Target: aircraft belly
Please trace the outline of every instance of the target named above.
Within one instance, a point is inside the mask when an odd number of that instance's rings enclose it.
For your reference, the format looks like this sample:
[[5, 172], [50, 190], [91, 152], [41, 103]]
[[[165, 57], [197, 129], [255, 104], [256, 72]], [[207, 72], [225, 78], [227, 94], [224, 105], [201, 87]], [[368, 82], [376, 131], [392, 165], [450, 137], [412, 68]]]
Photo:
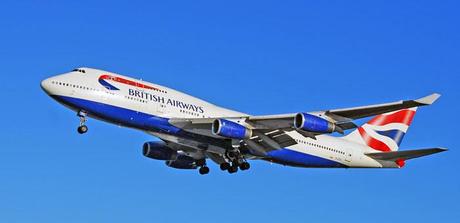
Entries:
[[218, 154], [223, 154], [227, 151], [226, 150], [223, 146], [214, 145], [210, 143], [203, 142], [189, 138], [186, 138], [175, 135], [167, 134], [156, 132], [150, 132], [152, 131], [148, 132], [147, 133], [166, 141], [173, 142], [173, 143], [199, 151], [204, 151], [213, 153]]

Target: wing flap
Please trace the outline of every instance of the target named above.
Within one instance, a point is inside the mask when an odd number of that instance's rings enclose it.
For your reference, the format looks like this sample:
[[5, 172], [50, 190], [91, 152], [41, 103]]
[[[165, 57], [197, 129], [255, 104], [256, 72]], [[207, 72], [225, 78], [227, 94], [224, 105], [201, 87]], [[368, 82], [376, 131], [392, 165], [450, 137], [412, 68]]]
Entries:
[[[262, 131], [263, 134], [269, 138], [273, 140], [278, 144], [280, 148], [283, 148], [291, 146], [297, 144], [297, 142], [290, 136], [285, 132], [287, 131], [279, 130], [274, 130], [276, 131], [271, 131], [267, 132], [267, 131], [264, 132]], [[262, 142], [264, 140], [259, 138], [261, 137], [258, 137]]]

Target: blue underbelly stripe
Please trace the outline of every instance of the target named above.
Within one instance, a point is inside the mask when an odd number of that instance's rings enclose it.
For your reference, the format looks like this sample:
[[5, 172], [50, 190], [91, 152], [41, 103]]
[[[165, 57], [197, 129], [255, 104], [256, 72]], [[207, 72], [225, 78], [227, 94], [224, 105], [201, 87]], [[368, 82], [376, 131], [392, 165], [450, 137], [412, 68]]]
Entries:
[[96, 117], [113, 123], [118, 124], [125, 126], [138, 128], [146, 130], [155, 130], [175, 134], [179, 133], [181, 129], [174, 126], [169, 123], [168, 119], [128, 109], [106, 104], [78, 98], [63, 96], [52, 96], [57, 100], [69, 106], [87, 111], [91, 115]]
[[268, 155], [274, 161], [283, 164], [291, 165], [295, 166], [314, 167], [348, 167], [345, 165], [331, 160], [308, 154], [303, 153], [288, 149], [282, 149], [280, 150], [274, 150], [269, 152]]

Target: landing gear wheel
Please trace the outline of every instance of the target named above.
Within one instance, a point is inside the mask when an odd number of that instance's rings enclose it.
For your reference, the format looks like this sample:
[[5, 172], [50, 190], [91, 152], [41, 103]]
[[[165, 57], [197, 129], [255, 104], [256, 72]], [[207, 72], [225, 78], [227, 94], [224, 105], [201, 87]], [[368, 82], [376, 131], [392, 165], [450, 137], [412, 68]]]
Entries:
[[223, 163], [221, 164], [220, 165], [220, 169], [223, 171], [227, 170], [232, 166], [228, 163]]
[[238, 170], [238, 166], [231, 166], [228, 170], [229, 173], [232, 174], [237, 172]]
[[195, 162], [197, 166], [205, 166], [206, 164], [206, 160], [204, 159], [200, 159], [202, 160], [198, 160]]
[[77, 128], [79, 134], [83, 134], [87, 132], [88, 131], [88, 127], [85, 125], [81, 125], [83, 126], [79, 126], [78, 129]]
[[240, 169], [244, 171], [250, 169], [250, 164], [248, 162], [244, 162], [240, 164]]
[[205, 166], [204, 166], [199, 169], [199, 173], [202, 175], [205, 175], [209, 173], [210, 171], [209, 167]]

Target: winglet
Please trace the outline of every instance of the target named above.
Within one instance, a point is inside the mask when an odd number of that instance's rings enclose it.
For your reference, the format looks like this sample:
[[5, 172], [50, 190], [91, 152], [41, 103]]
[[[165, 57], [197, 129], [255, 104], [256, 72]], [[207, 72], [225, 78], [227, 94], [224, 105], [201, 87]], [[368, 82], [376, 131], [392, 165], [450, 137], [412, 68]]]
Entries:
[[426, 105], [430, 105], [434, 103], [437, 99], [438, 100], [441, 95], [437, 93], [433, 93], [435, 94], [432, 94], [428, 96], [421, 98], [417, 100], [414, 100], [418, 103]]

